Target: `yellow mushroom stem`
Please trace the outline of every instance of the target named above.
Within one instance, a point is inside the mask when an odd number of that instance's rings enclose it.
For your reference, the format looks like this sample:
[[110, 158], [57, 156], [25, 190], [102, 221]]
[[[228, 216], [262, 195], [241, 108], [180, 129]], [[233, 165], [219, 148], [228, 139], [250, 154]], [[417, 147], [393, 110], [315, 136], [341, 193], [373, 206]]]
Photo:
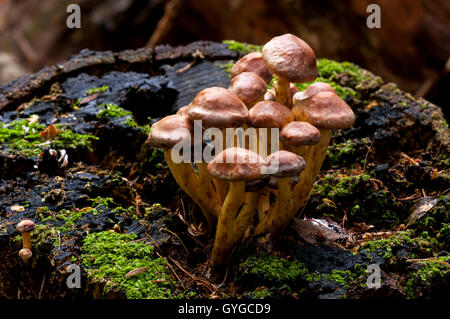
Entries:
[[300, 175], [300, 180], [295, 186], [293, 191], [294, 205], [294, 210], [293, 214], [299, 210], [305, 203], [317, 177], [320, 171], [323, 162], [326, 156], [328, 147], [331, 139], [332, 130], [324, 129], [320, 129], [320, 133], [321, 137], [318, 143], [310, 147], [310, 150], [306, 161], [306, 165], [304, 170]]
[[164, 151], [165, 159], [172, 174], [174, 178], [177, 183], [186, 193], [200, 208], [204, 215], [211, 230], [213, 229], [216, 224], [218, 207], [214, 207], [211, 203], [206, 200], [205, 196], [201, 195], [199, 184], [194, 170], [191, 163], [174, 163], [171, 154], [171, 149]]
[[290, 90], [290, 82], [287, 80], [281, 77], [277, 76], [275, 81], [274, 82], [274, 87], [276, 102], [277, 102], [286, 106], [290, 108], [292, 107], [291, 93]]
[[214, 190], [212, 186], [212, 176], [208, 173], [207, 168], [208, 163], [204, 162], [199, 162], [201, 163], [196, 163], [198, 174], [198, 180], [200, 188], [200, 195], [203, 196], [208, 203], [209, 206], [214, 207], [214, 213], [217, 218], [222, 202], [218, 194]]
[[30, 249], [31, 251], [31, 231], [26, 231], [28, 232], [23, 232], [22, 235], [23, 248], [26, 249]]
[[257, 207], [258, 215], [258, 220], [260, 221], [264, 219], [270, 209], [271, 204], [270, 201], [270, 196], [271, 192], [270, 188], [266, 186], [262, 190], [259, 195], [258, 203]]
[[229, 191], [220, 211], [212, 253], [210, 259], [210, 266], [213, 268], [224, 263], [227, 259], [232, 248], [233, 242], [233, 233], [232, 229], [235, 217], [243, 201], [245, 192], [245, 181], [238, 181], [234, 182], [230, 182]]
[[289, 223], [290, 219], [294, 214], [294, 204], [293, 191], [290, 177], [286, 177], [282, 178], [278, 178], [278, 186], [279, 194], [275, 208], [271, 210], [264, 220], [259, 226], [255, 232], [256, 233], [262, 233], [269, 232], [275, 237], [279, 236]]
[[254, 235], [258, 235], [264, 233], [271, 232], [269, 224], [273, 219], [272, 215], [273, 216], [277, 216], [280, 208], [280, 200], [279, 196], [277, 196], [275, 202], [271, 205], [269, 210], [265, 216], [260, 220], [259, 221], [255, 228]]
[[246, 198], [242, 207], [236, 218], [235, 218], [232, 230], [233, 232], [233, 244], [237, 243], [244, 235], [246, 230], [252, 223], [254, 217], [257, 211], [258, 201], [259, 196], [258, 192], [250, 192], [246, 194]]

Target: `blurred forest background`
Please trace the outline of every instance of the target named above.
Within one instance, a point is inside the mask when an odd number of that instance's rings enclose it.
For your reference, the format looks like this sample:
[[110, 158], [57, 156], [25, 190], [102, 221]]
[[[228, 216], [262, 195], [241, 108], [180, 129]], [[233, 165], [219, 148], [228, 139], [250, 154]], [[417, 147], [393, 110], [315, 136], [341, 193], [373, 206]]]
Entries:
[[[385, 81], [396, 82], [400, 88], [417, 96], [423, 96], [442, 107], [448, 120], [450, 92], [450, 0], [444, 0], [216, 0], [0, 0], [0, 83], [8, 82], [25, 73], [35, 72], [44, 66], [61, 61], [85, 48], [96, 50], [120, 50], [162, 44], [180, 45], [199, 40], [221, 41], [229, 39], [262, 45], [272, 37], [287, 32], [296, 34], [309, 43], [315, 51], [317, 57], [351, 61], [383, 77]], [[71, 2], [81, 6], [81, 29], [67, 29], [66, 24], [66, 8]], [[381, 29], [370, 29], [366, 27], [367, 5], [377, 3], [381, 8]]]

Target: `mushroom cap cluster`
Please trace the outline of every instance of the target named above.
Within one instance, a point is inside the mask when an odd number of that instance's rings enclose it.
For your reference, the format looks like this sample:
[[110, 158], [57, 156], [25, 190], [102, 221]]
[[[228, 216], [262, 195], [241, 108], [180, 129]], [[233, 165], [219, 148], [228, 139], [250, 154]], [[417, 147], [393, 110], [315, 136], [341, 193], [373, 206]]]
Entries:
[[[151, 145], [168, 150], [192, 137], [194, 133], [194, 121], [201, 121], [201, 129], [217, 128], [219, 132], [226, 133], [228, 128], [250, 128], [261, 133], [261, 129], [279, 129], [279, 141], [282, 148], [273, 150], [268, 155], [257, 153], [263, 149], [269, 149], [273, 146], [272, 139], [265, 141], [260, 133], [256, 138], [259, 147], [250, 150], [250, 142], [233, 137], [233, 141], [217, 151], [211, 161], [195, 161], [195, 167], [189, 163], [174, 163], [169, 156], [170, 152], [165, 152], [166, 160], [175, 180], [200, 208], [212, 229], [216, 228], [215, 240], [210, 262], [213, 265], [224, 263], [233, 246], [243, 237], [246, 230], [251, 230], [256, 234], [267, 231], [276, 236], [285, 228], [290, 219], [306, 200], [324, 159], [331, 136], [331, 130], [349, 128], [356, 120], [350, 107], [340, 98], [329, 84], [321, 82], [312, 83], [303, 91], [299, 91], [295, 84], [313, 81], [317, 76], [316, 58], [313, 50], [306, 42], [291, 34], [285, 34], [274, 38], [264, 45], [261, 52], [251, 52], [236, 62], [230, 71], [232, 78], [228, 88], [210, 87], [199, 92], [190, 104], [179, 109], [176, 114], [168, 116], [152, 125], [148, 140]], [[267, 88], [273, 79], [273, 88]], [[204, 143], [199, 147], [207, 147]]]

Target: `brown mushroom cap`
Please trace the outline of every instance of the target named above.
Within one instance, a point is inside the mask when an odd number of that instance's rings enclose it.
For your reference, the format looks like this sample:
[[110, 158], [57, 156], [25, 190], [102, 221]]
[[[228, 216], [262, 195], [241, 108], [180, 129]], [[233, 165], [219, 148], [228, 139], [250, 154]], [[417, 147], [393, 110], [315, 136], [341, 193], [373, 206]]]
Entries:
[[169, 149], [178, 143], [184, 141], [182, 140], [190, 139], [193, 134], [193, 123], [185, 116], [174, 114], [175, 115], [170, 115], [153, 124], [151, 127], [150, 133], [147, 141], [151, 146]]
[[32, 258], [32, 254], [33, 255], [31, 250], [26, 248], [24, 248], [19, 251], [19, 257], [24, 261], [26, 261]]
[[23, 220], [19, 222], [16, 227], [17, 231], [21, 233], [28, 232], [30, 232], [34, 230], [35, 228], [35, 224], [33, 221], [29, 220]]
[[185, 105], [187, 106], [184, 106], [178, 109], [176, 113], [178, 115], [187, 116], [187, 112], [189, 107], [189, 105]]
[[266, 164], [265, 163], [261, 156], [254, 152], [243, 148], [233, 147], [224, 150], [214, 157], [214, 158], [208, 165], [207, 169], [210, 174], [217, 178], [232, 181], [248, 181], [261, 178], [265, 173]]
[[265, 80], [265, 82], [269, 84], [272, 79], [273, 75], [271, 71], [267, 67], [264, 62], [262, 55], [262, 53], [258, 52], [251, 52], [243, 57], [234, 64], [232, 68], [230, 73], [232, 77], [234, 77], [243, 72], [251, 72], [255, 73]]
[[294, 121], [289, 123], [282, 127], [280, 134], [280, 140], [286, 145], [293, 146], [308, 145], [312, 145], [317, 143], [320, 139], [320, 133], [318, 129], [312, 125], [306, 122]]
[[207, 128], [212, 127], [222, 128], [237, 127], [247, 122], [248, 110], [244, 103], [233, 93], [231, 91], [221, 87], [210, 87], [212, 88], [207, 88], [198, 93], [190, 105], [188, 111], [188, 115], [191, 120], [201, 120], [203, 127]]
[[274, 101], [262, 101], [255, 104], [249, 112], [248, 121], [249, 125], [254, 127], [271, 128], [280, 128], [290, 122], [294, 120], [293, 114], [289, 108], [281, 104]]
[[311, 47], [304, 41], [292, 34], [286, 34], [272, 38], [263, 48], [262, 51], [263, 58], [269, 70], [275, 74], [289, 81], [289, 82], [300, 83], [312, 81], [317, 77], [317, 70], [315, 54]]
[[237, 95], [238, 98], [247, 105], [254, 103], [262, 99], [267, 89], [267, 85], [265, 81], [261, 77], [255, 73], [251, 72], [243, 72], [240, 73], [232, 79], [229, 86], [229, 90]]
[[327, 83], [323, 82], [315, 82], [310, 85], [303, 91], [295, 93], [293, 97], [293, 104], [297, 103], [299, 101], [307, 98], [317, 93], [326, 91], [334, 93], [336, 93], [332, 86]]
[[298, 175], [305, 167], [305, 160], [300, 156], [294, 153], [285, 150], [281, 150], [271, 154], [266, 158], [266, 162], [269, 168], [273, 168], [277, 170], [272, 173], [269, 169], [269, 172], [274, 176], [280, 178], [289, 177]]
[[255, 192], [259, 191], [264, 188], [268, 184], [270, 180], [270, 176], [268, 175], [264, 175], [263, 177], [253, 180], [246, 182], [245, 189], [246, 192]]
[[320, 129], [342, 129], [350, 127], [355, 123], [355, 116], [352, 110], [337, 94], [330, 92], [319, 92], [306, 99], [298, 101], [293, 107], [292, 111], [296, 119], [307, 122]]

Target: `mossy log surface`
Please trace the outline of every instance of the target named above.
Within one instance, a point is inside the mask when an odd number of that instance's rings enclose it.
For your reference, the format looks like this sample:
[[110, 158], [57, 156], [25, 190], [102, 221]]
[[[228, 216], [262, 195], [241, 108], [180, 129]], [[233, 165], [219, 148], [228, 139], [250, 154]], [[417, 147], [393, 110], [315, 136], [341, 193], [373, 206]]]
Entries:
[[[230, 66], [250, 48], [232, 41], [227, 43], [197, 42], [182, 47], [160, 46], [154, 50], [142, 49], [117, 52], [97, 52], [86, 50], [64, 62], [23, 77], [0, 88], [0, 298], [192, 298], [209, 296], [256, 298], [354, 298], [377, 297], [420, 298], [449, 297], [448, 287], [450, 283], [449, 258], [450, 238], [448, 190], [450, 186], [449, 131], [440, 108], [422, 99], [418, 99], [351, 63], [319, 59], [319, 80], [329, 82], [356, 113], [356, 122], [353, 127], [333, 134], [327, 158], [301, 217], [314, 218], [336, 222], [352, 234], [352, 238], [327, 241], [323, 234], [313, 234], [314, 243], [297, 233], [293, 222], [277, 242], [261, 237], [236, 250], [230, 259], [227, 282], [221, 287], [206, 284], [205, 267], [211, 246], [200, 211], [178, 187], [170, 175], [161, 150], [150, 148], [144, 143], [151, 124], [190, 102], [201, 89], [212, 86], [228, 87]], [[38, 225], [32, 236], [33, 259], [28, 268], [22, 264], [18, 255], [22, 243], [15, 224], [26, 217]], [[72, 264], [80, 265], [82, 277], [81, 289], [67, 289], [67, 266]], [[381, 289], [369, 289], [366, 284], [368, 265], [374, 263], [381, 266]], [[427, 206], [421, 216], [410, 217], [423, 201]], [[69, 156], [63, 166], [65, 152]], [[55, 157], [50, 149], [58, 151]]]

